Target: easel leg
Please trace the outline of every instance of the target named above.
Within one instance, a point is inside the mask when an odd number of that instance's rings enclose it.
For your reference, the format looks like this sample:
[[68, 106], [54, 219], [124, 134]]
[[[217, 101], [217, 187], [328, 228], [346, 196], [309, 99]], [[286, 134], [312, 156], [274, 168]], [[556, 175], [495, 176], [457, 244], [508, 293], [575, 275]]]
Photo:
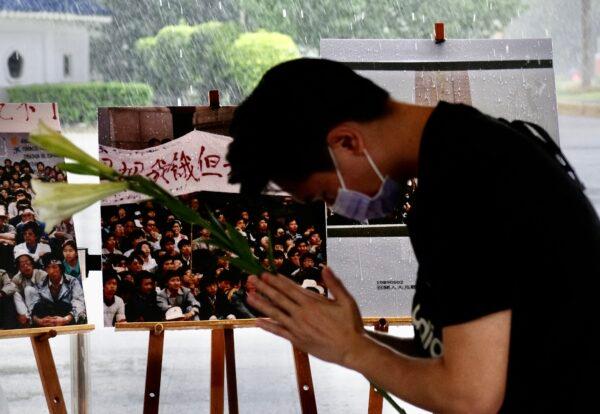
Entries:
[[235, 359], [234, 336], [234, 329], [224, 329], [225, 350], [225, 354], [227, 382], [228, 408], [229, 414], [238, 414], [238, 400], [237, 389], [236, 368]]
[[160, 386], [161, 380], [164, 337], [164, 329], [149, 331], [149, 343], [147, 365], [146, 380], [144, 400], [144, 408], [143, 412], [146, 414], [158, 414], [159, 408]]
[[[381, 414], [383, 409], [383, 396], [375, 391], [375, 389], [371, 384], [370, 388], [369, 397], [368, 414]], [[385, 318], [380, 319], [375, 327], [375, 330], [381, 332], [388, 332], [389, 325]]]
[[48, 408], [49, 414], [66, 414], [67, 412], [65, 403], [52, 354], [49, 342], [49, 337], [56, 336], [56, 332], [50, 331], [50, 333], [37, 337], [31, 337], [31, 341], [46, 400]]
[[316, 402], [313, 385], [310, 364], [309, 358], [307, 354], [299, 350], [295, 347], [293, 347], [294, 358], [296, 370], [296, 376], [299, 395], [300, 396], [301, 410], [303, 414], [316, 414], [317, 412]]
[[211, 387], [210, 398], [210, 414], [223, 414], [224, 410], [224, 388], [225, 342], [225, 335], [223, 329], [213, 329], [211, 335], [211, 378], [210, 383]]

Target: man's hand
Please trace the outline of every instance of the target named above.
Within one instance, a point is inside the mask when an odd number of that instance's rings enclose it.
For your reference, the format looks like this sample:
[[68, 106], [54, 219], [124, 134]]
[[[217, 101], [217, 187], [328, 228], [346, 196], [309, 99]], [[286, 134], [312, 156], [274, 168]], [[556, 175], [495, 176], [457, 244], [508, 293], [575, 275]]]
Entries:
[[184, 316], [183, 320], [188, 321], [193, 319], [195, 315], [196, 314], [192, 311], [185, 313]]
[[17, 319], [18, 323], [22, 326], [26, 326], [29, 325], [29, 317], [28, 319], [27, 315], [19, 315], [21, 314], [17, 315]]
[[259, 327], [291, 341], [296, 347], [321, 359], [343, 365], [348, 365], [355, 356], [365, 338], [362, 320], [356, 303], [340, 281], [329, 268], [324, 268], [322, 276], [334, 299], [330, 299], [302, 288], [284, 276], [264, 273], [260, 279], [252, 275], [258, 294], [249, 294], [248, 303], [273, 320], [260, 319], [256, 322]]

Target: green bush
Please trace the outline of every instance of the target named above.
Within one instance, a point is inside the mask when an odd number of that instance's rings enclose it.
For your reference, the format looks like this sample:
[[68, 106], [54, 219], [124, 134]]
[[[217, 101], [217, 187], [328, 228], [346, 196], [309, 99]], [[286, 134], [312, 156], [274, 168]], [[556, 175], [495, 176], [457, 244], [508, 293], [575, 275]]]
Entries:
[[162, 104], [175, 104], [176, 97], [182, 99], [182, 103], [190, 103], [197, 104], [199, 99], [204, 99], [209, 89], [219, 89], [227, 99], [229, 87], [227, 80], [228, 66], [225, 60], [226, 52], [231, 46], [239, 34], [238, 24], [211, 21], [192, 26], [186, 24], [172, 25], [164, 27], [154, 36], [141, 38], [136, 43], [135, 47], [138, 58], [136, 78], [152, 85], [156, 92], [158, 102]]
[[7, 89], [9, 102], [57, 102], [59, 106], [59, 114], [62, 124], [76, 124], [80, 123], [93, 124], [97, 123], [97, 108], [109, 106], [147, 106], [152, 104], [153, 96], [152, 88], [148, 85], [140, 83], [120, 83], [116, 82], [104, 83], [95, 83], [65, 84], [45, 84], [11, 87]]
[[291, 37], [280, 33], [272, 32], [268, 32], [262, 30], [252, 33], [244, 33], [235, 41], [232, 48], [229, 52], [230, 58], [229, 60], [232, 76], [236, 81], [240, 88], [243, 96], [248, 95], [253, 89], [266, 71], [272, 67], [282, 62], [300, 57], [299, 49]]

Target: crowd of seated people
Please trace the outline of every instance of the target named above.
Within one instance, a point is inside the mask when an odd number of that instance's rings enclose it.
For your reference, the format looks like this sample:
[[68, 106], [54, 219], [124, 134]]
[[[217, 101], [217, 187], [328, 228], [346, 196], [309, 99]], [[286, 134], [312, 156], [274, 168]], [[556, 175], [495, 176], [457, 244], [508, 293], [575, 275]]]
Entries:
[[72, 220], [66, 220], [49, 230], [38, 218], [32, 204], [33, 192], [31, 188], [31, 179], [36, 178], [46, 182], [65, 181], [64, 173], [56, 167], [47, 166], [42, 162], [38, 162], [34, 172], [27, 160], [15, 161], [6, 158], [0, 167], [0, 329], [11, 329], [31, 327], [43, 327], [85, 323], [87, 319], [81, 281], [81, 276]]
[[[255, 288], [248, 280], [248, 275], [230, 264], [231, 253], [215, 247], [211, 242], [211, 234], [208, 228], [193, 227], [179, 220], [167, 209], [151, 201], [115, 207], [102, 207], [103, 248], [102, 252], [104, 316], [105, 326], [112, 326], [119, 322], [167, 321], [180, 320], [213, 320], [261, 317], [259, 312], [248, 304], [247, 297]], [[266, 208], [250, 210], [228, 202], [227, 212], [223, 209], [211, 210], [220, 223], [229, 222], [246, 239], [254, 255], [264, 267], [269, 267], [269, 243], [272, 243], [274, 265], [278, 272], [304, 287], [320, 294], [328, 294], [320, 274], [325, 261], [325, 245], [315, 224], [300, 214], [290, 216], [289, 212], [273, 213]], [[184, 201], [194, 210], [200, 210], [200, 203], [196, 197]]]

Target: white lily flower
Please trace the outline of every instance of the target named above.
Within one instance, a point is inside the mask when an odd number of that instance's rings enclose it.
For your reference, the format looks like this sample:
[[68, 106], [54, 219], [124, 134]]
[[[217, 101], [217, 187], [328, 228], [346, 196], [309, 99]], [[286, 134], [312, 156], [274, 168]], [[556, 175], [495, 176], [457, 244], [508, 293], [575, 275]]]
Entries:
[[[40, 121], [36, 130], [32, 132], [29, 137], [29, 142], [57, 156], [72, 159], [87, 169], [84, 175], [100, 175], [109, 178], [118, 178], [118, 173], [111, 168], [86, 153], [71, 142], [59, 132], [52, 129]], [[72, 166], [74, 164], [67, 164]]]
[[39, 180], [32, 180], [32, 188], [35, 193], [33, 200], [32, 205], [40, 221], [46, 223], [47, 228], [52, 228], [64, 220], [70, 218], [76, 213], [86, 208], [94, 203], [114, 194], [128, 189], [128, 183], [123, 181], [109, 182], [95, 184], [45, 183]]

